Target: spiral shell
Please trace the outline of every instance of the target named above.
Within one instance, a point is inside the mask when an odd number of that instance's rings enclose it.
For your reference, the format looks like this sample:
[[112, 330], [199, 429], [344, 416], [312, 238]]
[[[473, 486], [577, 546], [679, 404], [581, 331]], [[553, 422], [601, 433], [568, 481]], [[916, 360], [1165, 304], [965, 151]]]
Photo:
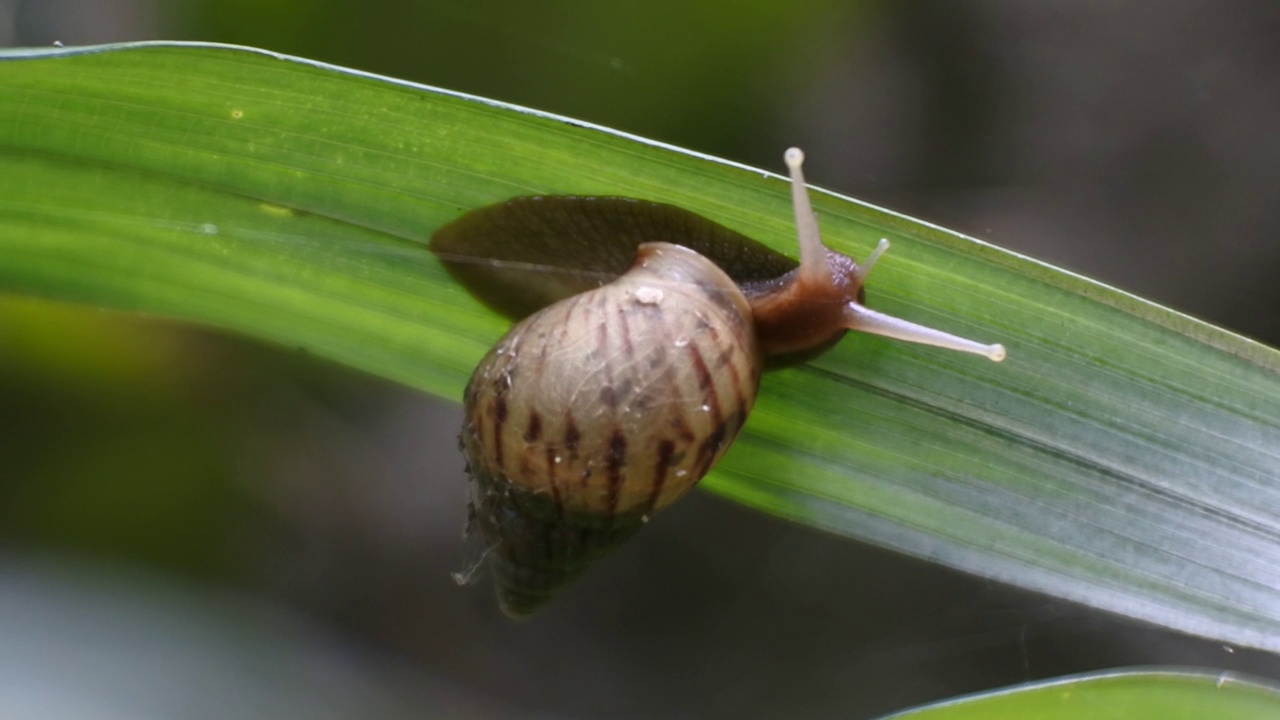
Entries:
[[677, 500], [708, 472], [737, 436], [756, 398], [762, 363], [749, 305], [734, 282], [711, 261], [684, 247], [662, 243], [642, 244], [632, 268], [613, 283], [551, 305], [514, 326], [478, 365], [465, 392], [466, 419], [461, 438], [473, 484], [472, 506], [478, 527], [488, 545], [502, 610], [515, 617], [529, 614], [601, 556], [635, 532], [655, 512]]

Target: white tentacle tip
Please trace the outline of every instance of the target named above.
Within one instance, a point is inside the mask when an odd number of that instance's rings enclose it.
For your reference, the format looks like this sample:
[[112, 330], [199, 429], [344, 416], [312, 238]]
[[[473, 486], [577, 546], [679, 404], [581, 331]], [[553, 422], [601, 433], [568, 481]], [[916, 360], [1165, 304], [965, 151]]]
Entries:
[[791, 147], [784, 152], [784, 161], [788, 167], [794, 170], [802, 166], [805, 158], [804, 152], [799, 147]]
[[1000, 362], [1004, 360], [1007, 354], [1005, 347], [1001, 344], [994, 344], [989, 346], [985, 354], [991, 361]]

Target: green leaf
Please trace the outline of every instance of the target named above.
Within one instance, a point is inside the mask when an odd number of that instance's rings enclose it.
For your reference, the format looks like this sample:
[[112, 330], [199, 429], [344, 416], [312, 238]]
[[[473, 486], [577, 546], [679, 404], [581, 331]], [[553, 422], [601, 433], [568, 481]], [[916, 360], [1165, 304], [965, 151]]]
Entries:
[[1126, 720], [1254, 720], [1280, 716], [1280, 689], [1228, 674], [1212, 675], [1204, 673], [1139, 670], [1102, 673], [1056, 680], [970, 696], [892, 715], [883, 720], [990, 720], [994, 718], [1017, 718], [1021, 720], [1079, 720], [1083, 718], [1122, 718]]
[[[682, 206], [790, 254], [795, 244], [786, 185], [777, 177], [560, 118], [261, 51], [208, 45], [145, 44], [0, 53], [0, 290], [191, 319], [294, 347], [446, 397], [458, 399], [471, 368], [506, 325], [454, 285], [423, 246], [433, 231], [466, 210], [521, 194], [560, 193], [633, 196]], [[821, 192], [814, 201], [830, 245], [860, 257], [886, 236], [894, 246], [870, 279], [869, 306], [1009, 349], [1005, 364], [871, 337], [851, 337], [810, 365], [770, 374], [747, 430], [704, 487], [772, 513], [1029, 588], [1225, 641], [1280, 650], [1280, 353], [1109, 288], [920, 222]]]

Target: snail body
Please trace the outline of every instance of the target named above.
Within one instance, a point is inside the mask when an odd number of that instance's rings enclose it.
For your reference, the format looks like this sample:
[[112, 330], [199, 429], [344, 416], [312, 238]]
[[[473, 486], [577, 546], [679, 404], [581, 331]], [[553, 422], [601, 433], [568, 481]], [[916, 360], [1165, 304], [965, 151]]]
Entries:
[[[801, 253], [799, 263], [691, 213], [670, 206], [616, 198], [520, 198], [471, 212], [435, 233], [431, 245], [453, 274], [489, 305], [520, 320], [480, 362], [465, 391], [462, 445], [472, 482], [472, 515], [487, 545], [501, 608], [513, 618], [529, 614], [699, 481], [730, 446], [753, 407], [762, 369], [803, 361], [833, 345], [849, 328], [1004, 359], [1002, 346], [981, 344], [875, 312], [862, 304], [865, 275], [888, 244], [884, 241], [862, 265], [823, 246], [800, 171], [803, 155], [794, 148], [787, 152]], [[527, 283], [505, 274], [510, 266], [536, 262], [521, 255], [531, 248], [542, 261], [562, 259], [558, 267]], [[630, 270], [618, 265], [630, 253]]]

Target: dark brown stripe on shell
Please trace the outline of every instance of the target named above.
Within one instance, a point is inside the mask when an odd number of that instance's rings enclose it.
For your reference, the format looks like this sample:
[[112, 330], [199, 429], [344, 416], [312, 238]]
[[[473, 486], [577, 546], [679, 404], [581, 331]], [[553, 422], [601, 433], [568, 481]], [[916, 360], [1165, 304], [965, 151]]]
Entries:
[[615, 430], [610, 439], [609, 452], [606, 461], [607, 478], [608, 482], [606, 499], [607, 503], [607, 511], [610, 516], [616, 514], [617, 505], [620, 494], [622, 482], [621, 472], [626, 463], [627, 440], [625, 434], [620, 430]]
[[507, 404], [504, 396], [499, 394], [494, 398], [493, 417], [494, 449], [494, 458], [496, 467], [502, 468], [504, 464], [503, 459], [503, 427], [507, 418]]
[[660, 359], [663, 366], [663, 387], [670, 395], [660, 399], [670, 407], [671, 416], [668, 423], [675, 434], [676, 440], [662, 440], [659, 446], [659, 468], [650, 492], [649, 509], [654, 507], [659, 499], [665, 482], [666, 472], [663, 467], [669, 468], [682, 462], [685, 455], [696, 438], [684, 409], [689, 407], [681, 393], [681, 384], [676, 379], [676, 369], [673, 363], [669, 362], [666, 349], [660, 344], [655, 348], [654, 355]]
[[[533, 371], [535, 378], [539, 372], [543, 372], [547, 362], [548, 353], [553, 344], [548, 338], [543, 338], [541, 342], [536, 366]], [[561, 346], [564, 342], [564, 329], [562, 327], [559, 340]], [[566, 321], [564, 324], [567, 328], [567, 322], [568, 314], [566, 314]]]
[[731, 381], [730, 385], [733, 390], [734, 395], [734, 399], [736, 403], [733, 407], [740, 409], [746, 407], [746, 399], [742, 383], [742, 379], [737, 367], [732, 361], [732, 354], [726, 352], [722, 354], [722, 358], [721, 367], [730, 374]]
[[682, 415], [677, 415], [672, 419], [671, 424], [673, 428], [677, 433], [678, 439], [681, 443], [687, 445], [692, 443], [697, 438], [689, 424], [687, 418]]
[[741, 315], [737, 306], [726, 292], [719, 286], [709, 283], [699, 283], [699, 287], [702, 291], [706, 299], [716, 306], [722, 313], [731, 318], [738, 317]]
[[616, 408], [618, 400], [615, 388], [611, 385], [604, 385], [599, 392], [599, 398], [602, 403], [610, 408]]
[[658, 452], [658, 457], [650, 490], [647, 511], [652, 510], [659, 500], [664, 487], [666, 478], [671, 466], [675, 448], [675, 443], [670, 440], [663, 440], [659, 443]]
[[717, 368], [727, 368], [732, 375], [732, 387], [734, 388], [739, 407], [745, 406], [745, 396], [752, 391], [749, 387], [745, 390], [742, 386], [742, 379], [737, 367], [732, 361], [734, 357], [740, 355], [745, 356], [749, 354], [745, 345], [745, 335], [740, 332], [729, 332], [733, 347], [727, 347], [727, 343], [721, 341], [721, 334], [713, 327], [709, 327], [707, 331], [711, 339], [713, 347], [719, 347], [723, 348], [717, 359]]
[[726, 423], [721, 420], [715, 427], [710, 434], [703, 442], [698, 449], [697, 477], [701, 478], [709, 471], [729, 431]]
[[566, 418], [565, 427], [565, 432], [563, 442], [564, 446], [570, 454], [570, 459], [575, 461], [578, 457], [578, 447], [581, 437], [580, 433], [572, 416]]
[[[574, 326], [573, 315], [581, 303], [584, 295], [580, 294], [574, 296], [572, 302], [565, 308], [565, 314], [560, 327], [558, 336], [554, 345], [557, 347], [564, 347], [567, 342], [569, 332]], [[553, 343], [543, 342], [543, 355], [544, 359], [547, 348], [553, 345]]]
[[650, 350], [648, 363], [650, 369], [656, 369], [664, 365], [667, 360], [666, 352], [662, 345], [658, 344]]
[[720, 404], [718, 393], [714, 381], [700, 349], [696, 343], [691, 342], [688, 347], [695, 371], [698, 377], [699, 387], [703, 394], [703, 404], [707, 406], [712, 415], [713, 422], [719, 425], [723, 420], [723, 410]]
[[541, 419], [539, 414], [536, 410], [530, 411], [528, 424], [524, 436], [525, 441], [531, 443], [537, 442], [540, 439], [542, 430], [541, 423]]
[[708, 323], [706, 327], [706, 331], [715, 347], [721, 345], [720, 338], [720, 334], [715, 325]]

